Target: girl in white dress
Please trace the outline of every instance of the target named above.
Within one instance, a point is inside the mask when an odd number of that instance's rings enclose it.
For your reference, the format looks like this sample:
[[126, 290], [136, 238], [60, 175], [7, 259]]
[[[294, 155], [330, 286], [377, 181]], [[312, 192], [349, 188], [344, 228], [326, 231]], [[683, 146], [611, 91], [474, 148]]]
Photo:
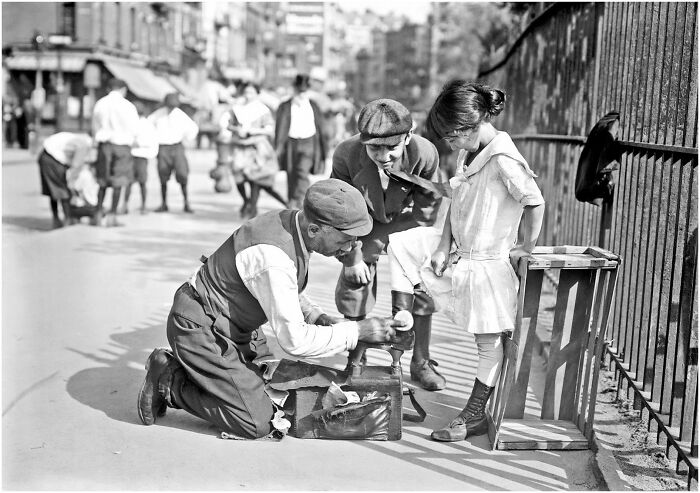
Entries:
[[518, 283], [516, 272], [518, 260], [532, 252], [541, 228], [544, 210], [544, 200], [534, 180], [535, 175], [507, 133], [497, 130], [489, 121], [504, 109], [505, 94], [497, 89], [463, 80], [454, 80], [445, 85], [429, 113], [427, 124], [455, 150], [460, 150], [456, 175], [450, 181], [452, 196], [449, 212], [442, 231], [435, 228], [416, 228], [392, 235], [388, 249], [392, 279], [392, 290], [411, 293], [420, 286], [432, 296], [438, 309], [443, 311], [460, 327], [475, 335], [478, 352], [478, 365], [475, 383], [465, 409], [444, 428], [433, 432], [431, 438], [441, 441], [454, 441], [485, 433], [487, 429], [485, 409], [501, 370], [503, 356], [502, 332], [514, 330]]

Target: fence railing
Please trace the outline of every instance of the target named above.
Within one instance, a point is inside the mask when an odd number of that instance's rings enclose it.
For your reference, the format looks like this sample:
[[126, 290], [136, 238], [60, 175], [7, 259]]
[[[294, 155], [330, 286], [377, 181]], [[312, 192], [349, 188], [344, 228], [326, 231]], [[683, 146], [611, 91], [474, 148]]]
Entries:
[[[503, 119], [495, 125], [509, 131], [537, 174], [547, 205], [540, 245], [597, 245], [623, 256], [608, 336], [612, 341], [607, 353], [619, 376], [618, 392], [634, 399], [634, 407], [643, 411], [660, 444], [665, 445], [668, 457], [676, 460], [677, 469], [697, 479], [697, 274], [698, 179], [697, 174], [697, 3], [561, 3], [552, 5], [525, 30], [502, 61], [480, 74], [480, 78], [505, 90], [509, 97]], [[577, 202], [573, 193], [578, 160], [589, 130], [602, 115], [614, 110], [620, 112], [622, 160], [616, 173], [614, 202], [604, 207]]]

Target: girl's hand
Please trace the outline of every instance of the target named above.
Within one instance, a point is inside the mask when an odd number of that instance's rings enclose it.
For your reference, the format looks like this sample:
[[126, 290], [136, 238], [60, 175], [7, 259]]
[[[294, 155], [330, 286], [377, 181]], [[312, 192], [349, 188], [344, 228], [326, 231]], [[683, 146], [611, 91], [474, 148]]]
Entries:
[[512, 267], [516, 273], [516, 274], [520, 275], [519, 270], [519, 260], [523, 257], [530, 256], [531, 252], [522, 247], [521, 245], [510, 250], [509, 255], [510, 262]]
[[441, 277], [447, 268], [449, 264], [449, 248], [444, 248], [438, 247], [438, 249], [432, 254], [431, 259], [431, 266], [436, 276]]

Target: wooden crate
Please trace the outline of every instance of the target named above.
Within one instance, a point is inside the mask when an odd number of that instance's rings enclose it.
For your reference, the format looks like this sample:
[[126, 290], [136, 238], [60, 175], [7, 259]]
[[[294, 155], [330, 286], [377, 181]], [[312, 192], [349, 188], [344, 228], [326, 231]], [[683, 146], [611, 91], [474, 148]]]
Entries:
[[[599, 367], [605, 344], [605, 334], [616, 282], [617, 268], [620, 262], [619, 256], [596, 247], [562, 246], [558, 247], [537, 247], [531, 257], [521, 259], [519, 268], [520, 286], [515, 328], [511, 337], [504, 337], [504, 362], [502, 372], [489, 408], [489, 438], [494, 449], [575, 449], [588, 448], [592, 437]], [[532, 360], [536, 347], [536, 330], [544, 270], [559, 270], [559, 276], [549, 358], [547, 364], [540, 419], [525, 419], [525, 404]]]

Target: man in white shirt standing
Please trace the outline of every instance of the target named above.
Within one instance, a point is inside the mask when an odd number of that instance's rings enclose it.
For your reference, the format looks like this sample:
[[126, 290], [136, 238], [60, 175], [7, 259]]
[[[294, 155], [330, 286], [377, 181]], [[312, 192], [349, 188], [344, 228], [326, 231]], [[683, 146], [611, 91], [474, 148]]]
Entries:
[[131, 193], [131, 189], [134, 183], [138, 183], [141, 195], [141, 206], [140, 210], [141, 214], [146, 214], [146, 207], [148, 168], [149, 162], [157, 156], [159, 147], [155, 128], [152, 123], [148, 120], [144, 114], [144, 107], [143, 103], [137, 101], [135, 104], [139, 117], [139, 122], [136, 134], [136, 139], [132, 148], [131, 153], [134, 161], [133, 168], [133, 172], [130, 183], [126, 186], [122, 213], [128, 213], [128, 205]]
[[116, 214], [122, 187], [128, 186], [133, 170], [133, 162], [130, 149], [135, 139], [138, 122], [137, 110], [132, 103], [125, 99], [127, 92], [127, 87], [125, 82], [119, 79], [113, 79], [109, 81], [110, 93], [96, 102], [93, 109], [92, 124], [93, 135], [98, 145], [98, 154], [96, 166], [96, 178], [100, 186], [98, 197], [97, 212], [92, 224], [100, 224], [103, 212], [102, 207], [107, 188], [112, 187], [112, 202], [105, 226], [117, 226], [121, 225], [116, 221]]
[[162, 205], [155, 212], [165, 212], [169, 210], [167, 204], [167, 182], [174, 171], [176, 180], [181, 186], [184, 204], [184, 213], [193, 213], [189, 203], [187, 187], [188, 182], [189, 168], [182, 141], [195, 139], [199, 131], [198, 125], [183, 111], [179, 107], [179, 97], [177, 93], [170, 93], [165, 97], [164, 106], [152, 113], [148, 118], [155, 128], [158, 144], [157, 165], [161, 186]]
[[281, 169], [287, 170], [288, 190], [288, 203], [290, 208], [300, 208], [306, 191], [310, 184], [309, 174], [322, 174], [325, 166], [326, 146], [322, 125], [323, 121], [322, 114], [317, 104], [309, 98], [310, 79], [308, 75], [298, 74], [294, 82], [294, 97], [280, 104], [277, 112], [275, 130], [275, 146]]
[[370, 342], [387, 342], [396, 337], [395, 327], [405, 324], [390, 317], [348, 321], [328, 316], [303, 293], [307, 282], [310, 252], [317, 252], [325, 256], [337, 256], [349, 250], [359, 235], [366, 235], [372, 228], [372, 221], [361, 193], [351, 185], [336, 179], [318, 181], [309, 188], [301, 210], [271, 211], [248, 221], [231, 235], [177, 291], [167, 322], [167, 335], [172, 351], [160, 348], [153, 350], [146, 364], [147, 374], [138, 398], [138, 415], [145, 425], [150, 425], [170, 407], [183, 409], [213, 424], [221, 431], [243, 438], [261, 438], [275, 431], [277, 406], [266, 392], [263, 363], [273, 359], [260, 326], [268, 321], [283, 351], [297, 357], [324, 357], [355, 348], [359, 340]]

